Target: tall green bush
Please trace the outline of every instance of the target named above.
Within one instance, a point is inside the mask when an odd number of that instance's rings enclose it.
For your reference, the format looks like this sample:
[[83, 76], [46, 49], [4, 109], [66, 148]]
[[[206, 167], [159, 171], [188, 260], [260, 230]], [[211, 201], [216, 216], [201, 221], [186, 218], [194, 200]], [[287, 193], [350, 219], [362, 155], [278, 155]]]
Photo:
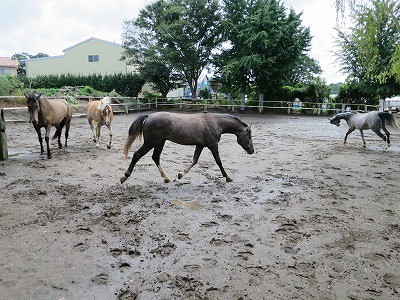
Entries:
[[64, 74], [60, 75], [46, 75], [38, 76], [32, 79], [30, 88], [34, 89], [43, 88], [61, 88], [65, 86], [76, 86], [91, 87], [95, 90], [106, 92], [116, 91], [120, 95], [128, 97], [137, 97], [140, 92], [144, 82], [143, 78], [138, 74], [129, 74], [131, 73], [124, 74], [120, 73], [120, 74], [105, 75], [95, 74], [85, 76], [81, 75]]

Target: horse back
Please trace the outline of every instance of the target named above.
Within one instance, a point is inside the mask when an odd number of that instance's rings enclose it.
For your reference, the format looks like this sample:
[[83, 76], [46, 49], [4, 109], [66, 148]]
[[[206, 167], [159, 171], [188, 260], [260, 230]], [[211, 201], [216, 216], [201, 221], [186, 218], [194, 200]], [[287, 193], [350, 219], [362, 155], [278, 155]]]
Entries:
[[165, 139], [183, 145], [199, 145], [206, 146], [211, 143], [208, 141], [211, 137], [215, 137], [215, 140], [219, 140], [221, 132], [218, 132], [217, 125], [211, 114], [202, 113], [196, 114], [182, 114], [166, 112], [158, 112], [153, 114], [152, 114], [147, 118], [143, 128], [145, 140], [146, 137], [152, 140]]
[[43, 116], [50, 124], [51, 125], [57, 125], [64, 121], [69, 124], [72, 118], [72, 108], [71, 106], [66, 100], [62, 99], [54, 99], [52, 100], [48, 100], [47, 103], [47, 107], [43, 112]]

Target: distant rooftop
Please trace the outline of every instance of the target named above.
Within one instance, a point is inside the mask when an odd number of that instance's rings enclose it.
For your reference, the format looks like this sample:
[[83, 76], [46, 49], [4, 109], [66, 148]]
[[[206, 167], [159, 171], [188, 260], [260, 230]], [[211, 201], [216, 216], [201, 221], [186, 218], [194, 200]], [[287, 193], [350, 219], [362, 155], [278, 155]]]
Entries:
[[0, 57], [0, 66], [7, 67], [18, 67], [19, 63], [17, 60], [13, 60], [7, 57]]

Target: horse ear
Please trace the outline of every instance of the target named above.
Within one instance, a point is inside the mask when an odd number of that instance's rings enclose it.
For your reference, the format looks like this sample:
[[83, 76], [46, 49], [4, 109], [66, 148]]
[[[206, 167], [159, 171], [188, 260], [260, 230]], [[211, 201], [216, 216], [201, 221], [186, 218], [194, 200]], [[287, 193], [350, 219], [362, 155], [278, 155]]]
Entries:
[[24, 95], [26, 98], [27, 99], [29, 99], [27, 94], [25, 92]]

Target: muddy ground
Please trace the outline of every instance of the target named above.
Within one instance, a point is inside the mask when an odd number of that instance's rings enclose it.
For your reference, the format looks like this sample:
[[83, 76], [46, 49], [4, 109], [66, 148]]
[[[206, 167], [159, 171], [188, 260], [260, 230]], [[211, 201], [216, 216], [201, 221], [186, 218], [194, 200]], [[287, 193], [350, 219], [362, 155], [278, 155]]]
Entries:
[[[106, 149], [107, 129], [102, 128], [103, 138], [100, 148], [95, 147], [88, 124], [84, 118], [73, 118], [68, 149], [59, 150], [54, 143], [52, 160], [40, 154], [36, 135], [30, 123], [6, 123], [10, 158], [0, 164], [0, 299], [386, 299], [399, 299], [400, 285], [400, 235], [399, 182], [400, 134], [392, 130], [392, 146], [384, 152], [383, 142], [369, 130], [365, 133], [368, 148], [363, 148], [359, 133], [353, 132], [345, 146], [342, 141], [348, 126], [335, 127], [324, 117], [312, 117], [297, 115], [237, 114], [244, 121], [252, 124], [255, 153], [249, 156], [237, 143], [233, 135], [223, 135], [220, 144], [221, 159], [233, 182], [225, 182], [209, 151], [204, 150], [198, 164], [180, 181], [175, 176], [190, 163], [194, 147], [177, 145], [167, 142], [161, 158], [162, 166], [173, 182], [164, 183], [149, 154], [139, 161], [131, 177], [122, 185], [118, 182], [130, 162], [121, 153], [130, 126], [138, 114], [116, 115], [114, 122], [114, 142], [111, 150]], [[133, 146], [136, 150], [141, 143], [135, 141]]]

